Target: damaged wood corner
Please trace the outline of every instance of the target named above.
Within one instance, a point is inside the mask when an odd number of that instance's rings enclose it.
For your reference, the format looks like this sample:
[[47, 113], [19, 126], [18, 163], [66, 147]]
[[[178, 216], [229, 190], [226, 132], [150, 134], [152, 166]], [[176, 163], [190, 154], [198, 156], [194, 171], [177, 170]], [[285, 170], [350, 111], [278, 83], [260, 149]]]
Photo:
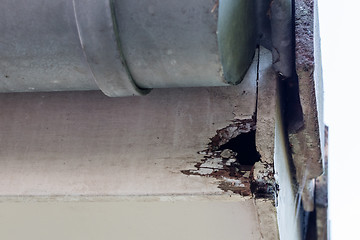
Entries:
[[211, 177], [219, 180], [217, 187], [225, 192], [232, 192], [244, 196], [251, 196], [255, 198], [264, 198], [272, 200], [275, 199], [278, 187], [275, 182], [273, 164], [261, 163], [261, 157], [256, 147], [256, 122], [255, 117], [249, 119], [235, 120], [226, 127], [216, 131], [216, 135], [211, 138], [207, 148], [197, 153], [203, 156], [202, 160], [194, 165], [195, 169], [184, 170], [180, 171], [185, 175], [194, 176]]
[[295, 1], [295, 14], [294, 18], [295, 36], [295, 63], [296, 71], [299, 81], [299, 90], [300, 102], [303, 110], [304, 122], [303, 127], [297, 131], [293, 132], [289, 131], [289, 142], [291, 145], [291, 151], [293, 160], [296, 170], [296, 175], [303, 206], [305, 211], [310, 212], [314, 211], [314, 179], [321, 175], [323, 171], [323, 141], [322, 137], [324, 130], [323, 120], [322, 91], [321, 85], [322, 77], [315, 74], [315, 70], [320, 67], [318, 62], [322, 57], [316, 54], [315, 47], [320, 40], [315, 31], [315, 12], [317, 11], [315, 1], [311, 0], [305, 0], [303, 1]]

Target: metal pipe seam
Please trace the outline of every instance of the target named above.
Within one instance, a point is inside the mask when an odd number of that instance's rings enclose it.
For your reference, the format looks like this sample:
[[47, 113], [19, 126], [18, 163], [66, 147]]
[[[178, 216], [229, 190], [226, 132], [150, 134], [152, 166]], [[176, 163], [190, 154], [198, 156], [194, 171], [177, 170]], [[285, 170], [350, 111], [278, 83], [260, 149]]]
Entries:
[[79, 37], [84, 54], [95, 81], [104, 94], [111, 97], [127, 96], [144, 95], [151, 90], [140, 89], [136, 85], [127, 66], [125, 58], [121, 51], [121, 46], [119, 38], [119, 33], [116, 22], [114, 10], [114, 0], [107, 1], [89, 0], [73, 0], [74, 10]]

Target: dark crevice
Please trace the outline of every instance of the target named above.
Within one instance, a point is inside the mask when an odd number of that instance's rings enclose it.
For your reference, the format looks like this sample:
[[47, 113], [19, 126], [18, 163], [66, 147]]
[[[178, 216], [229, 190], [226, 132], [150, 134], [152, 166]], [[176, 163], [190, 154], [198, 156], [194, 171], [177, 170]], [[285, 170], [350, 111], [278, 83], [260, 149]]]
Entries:
[[[291, 102], [288, 96], [289, 92], [289, 87], [288, 82], [278, 79], [278, 83], [280, 95], [280, 102], [282, 111], [281, 112], [281, 117], [284, 123], [284, 127], [283, 130], [286, 137], [291, 133], [291, 127], [294, 131], [294, 126], [296, 125], [301, 128], [303, 124], [303, 118], [301, 106]], [[287, 151], [286, 150], [287, 155], [287, 159], [289, 159], [287, 162], [289, 166], [291, 173], [292, 178], [293, 176], [292, 182], [297, 185], [296, 174], [296, 170], [293, 159], [292, 152], [292, 146], [290, 142], [288, 137], [285, 140], [285, 144]], [[293, 107], [295, 105], [301, 108], [295, 108], [291, 111], [288, 109]], [[296, 98], [300, 96], [298, 93]], [[298, 98], [297, 102], [301, 100]], [[298, 89], [298, 84], [297, 87]]]
[[204, 151], [213, 151], [217, 150], [223, 145], [230, 141], [232, 139], [242, 134], [247, 133], [251, 131], [255, 131], [256, 127], [256, 121], [254, 116], [252, 119], [234, 120], [231, 124], [224, 128], [220, 129], [216, 131], [216, 135], [209, 140], [211, 141], [208, 145], [208, 149]]
[[303, 113], [299, 92], [299, 82], [296, 73], [294, 73], [294, 77], [285, 80], [285, 81], [280, 80], [284, 83], [283, 89], [283, 93], [285, 114], [285, 124], [289, 133], [295, 133], [302, 129], [304, 125]]
[[256, 162], [260, 160], [260, 154], [257, 152], [255, 142], [255, 135], [256, 131], [254, 130], [247, 133], [240, 134], [240, 135], [230, 140], [225, 144], [221, 146], [220, 146], [219, 150], [222, 150], [229, 149], [236, 153], [237, 153], [236, 158], [239, 164], [244, 165], [248, 165], [253, 166]]
[[258, 49], [257, 54], [257, 67], [256, 84], [256, 100], [255, 107], [254, 118], [254, 122], [258, 121], [257, 120], [257, 112], [258, 104], [259, 88], [259, 79], [260, 63], [260, 47], [258, 44], [257, 49]]

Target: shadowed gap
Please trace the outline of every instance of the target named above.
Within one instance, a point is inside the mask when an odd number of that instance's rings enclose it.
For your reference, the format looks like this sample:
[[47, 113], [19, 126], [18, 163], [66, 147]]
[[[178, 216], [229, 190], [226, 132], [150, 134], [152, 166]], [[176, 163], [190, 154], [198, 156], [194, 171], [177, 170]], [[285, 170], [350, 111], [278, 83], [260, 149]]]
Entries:
[[219, 147], [219, 150], [229, 149], [237, 153], [236, 160], [242, 165], [251, 165], [251, 166], [255, 164], [255, 162], [259, 161], [261, 156], [260, 155], [256, 149], [255, 136], [255, 130], [253, 130], [247, 133], [243, 133], [236, 137], [231, 139], [226, 143]]

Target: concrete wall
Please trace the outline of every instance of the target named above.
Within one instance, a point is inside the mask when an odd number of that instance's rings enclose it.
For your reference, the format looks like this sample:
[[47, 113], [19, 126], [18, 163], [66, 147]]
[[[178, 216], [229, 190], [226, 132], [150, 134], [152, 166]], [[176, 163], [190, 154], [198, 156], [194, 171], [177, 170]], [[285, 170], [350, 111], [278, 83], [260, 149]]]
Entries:
[[[294, 174], [287, 149], [287, 138], [282, 117], [279, 88], [271, 63], [271, 53], [261, 47], [243, 83], [233, 87], [175, 89], [158, 89], [143, 97], [114, 99], [105, 97], [99, 92], [0, 94], [0, 106], [2, 110], [0, 117], [0, 177], [0, 239], [66, 239], [113, 239], [121, 237], [128, 239], [301, 239], [300, 219], [297, 207], [299, 203], [293, 181]], [[228, 141], [253, 130], [256, 126], [256, 135], [253, 143], [262, 156], [253, 166], [237, 166], [235, 177], [230, 174], [235, 168], [222, 158], [222, 152], [212, 149], [216, 141]], [[280, 188], [275, 187], [273, 165], [275, 163], [275, 178]], [[255, 181], [258, 189], [250, 188]], [[209, 169], [213, 174], [201, 172]], [[242, 151], [237, 152], [241, 158]]]
[[[262, 233], [264, 226], [269, 226], [273, 237], [277, 230], [273, 210], [268, 211], [270, 202], [252, 200], [250, 186], [251, 166], [241, 167], [241, 179], [235, 179], [229, 175], [227, 161], [220, 160], [212, 170], [225, 173], [217, 177], [197, 174], [184, 174], [184, 171], [196, 171], [198, 164], [204, 163], [212, 150], [211, 143], [219, 136], [227, 141], [251, 129], [256, 111], [258, 64], [258, 53], [242, 85], [231, 87], [174, 89], [158, 89], [143, 97], [111, 99], [98, 92], [0, 94], [0, 107], [2, 111], [0, 118], [0, 215], [0, 239], [155, 239], [261, 239], [272, 239]], [[239, 194], [235, 189], [243, 189], [247, 194]]]

